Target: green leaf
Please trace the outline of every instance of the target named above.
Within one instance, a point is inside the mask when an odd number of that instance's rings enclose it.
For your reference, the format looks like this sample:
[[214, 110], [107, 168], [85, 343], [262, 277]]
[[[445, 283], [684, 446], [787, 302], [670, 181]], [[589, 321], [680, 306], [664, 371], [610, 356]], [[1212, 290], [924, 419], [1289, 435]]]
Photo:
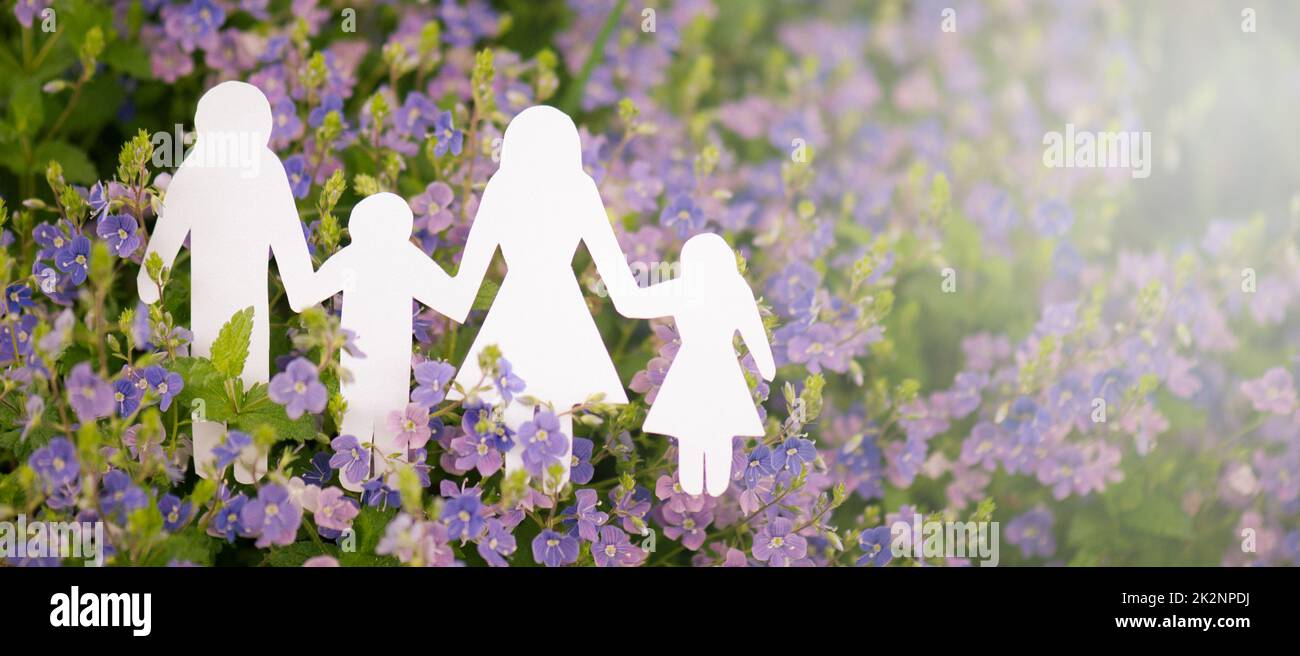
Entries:
[[235, 313], [221, 329], [212, 346], [212, 363], [216, 370], [227, 378], [235, 378], [241, 375], [248, 355], [254, 314], [254, 308], [250, 306]]
[[180, 407], [211, 421], [226, 421], [233, 417], [233, 412], [226, 396], [224, 385], [224, 377], [217, 371], [209, 360], [203, 358], [183, 357], [176, 359], [172, 367], [185, 380], [185, 386], [177, 397], [177, 402]]
[[1183, 539], [1190, 537], [1192, 528], [1190, 519], [1174, 501], [1164, 497], [1147, 495], [1141, 501], [1133, 512], [1125, 514], [1122, 518], [1123, 523], [1133, 529], [1151, 534], [1170, 538]]
[[229, 427], [252, 435], [259, 429], [266, 428], [273, 431], [278, 441], [291, 440], [301, 442], [316, 437], [317, 427], [313, 415], [305, 414], [295, 420], [288, 417], [284, 408], [270, 399], [267, 394], [267, 385], [257, 384], [246, 392], [238, 412], [227, 420]]
[[472, 305], [472, 310], [486, 310], [490, 308], [499, 289], [499, 284], [489, 280], [485, 280], [479, 290]]
[[396, 559], [389, 556], [379, 556], [375, 554], [375, 549], [386, 530], [388, 524], [396, 514], [396, 509], [381, 510], [368, 506], [363, 508], [353, 522], [353, 529], [356, 535], [355, 550], [350, 552], [340, 552], [339, 557], [340, 564], [344, 566], [380, 566], [401, 564]]
[[37, 133], [44, 121], [43, 99], [40, 85], [34, 80], [28, 80], [17, 85], [10, 102], [10, 113], [15, 130], [20, 134], [31, 135]]
[[69, 182], [76, 183], [90, 184], [98, 179], [97, 171], [85, 152], [79, 148], [65, 141], [54, 141], [41, 145], [36, 149], [33, 159], [36, 166], [43, 167], [51, 161], [58, 161], [62, 166], [65, 179]]

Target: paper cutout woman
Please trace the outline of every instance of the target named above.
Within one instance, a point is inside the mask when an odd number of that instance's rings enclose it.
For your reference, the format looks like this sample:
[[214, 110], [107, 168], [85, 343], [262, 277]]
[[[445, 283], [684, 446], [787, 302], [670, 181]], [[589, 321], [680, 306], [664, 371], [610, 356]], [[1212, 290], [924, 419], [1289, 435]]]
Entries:
[[[341, 353], [341, 366], [352, 374], [352, 380], [342, 382], [339, 390], [348, 405], [339, 431], [364, 443], [373, 440], [375, 446], [374, 477], [387, 473], [392, 456], [404, 459], [410, 445], [400, 443], [387, 421], [388, 414], [405, 409], [410, 393], [413, 299], [447, 315], [466, 312], [454, 306], [450, 277], [410, 240], [414, 217], [405, 199], [387, 192], [367, 196], [352, 209], [348, 226], [352, 242], [324, 262], [298, 300], [297, 312], [343, 291], [341, 327], [356, 334], [356, 346], [365, 357], [352, 357], [346, 350]], [[358, 491], [364, 481], [354, 481], [340, 475], [345, 488]]]
[[[287, 176], [279, 159], [267, 146], [272, 128], [272, 110], [264, 94], [253, 85], [229, 80], [209, 90], [199, 100], [195, 117], [196, 143], [171, 180], [145, 257], [158, 253], [166, 266], [171, 267], [188, 233], [190, 240], [192, 354], [209, 357], [212, 344], [224, 324], [238, 311], [252, 305], [254, 314], [249, 353], [241, 376], [246, 386], [269, 381], [268, 247], [274, 256], [291, 305], [313, 272], [309, 254]], [[216, 474], [212, 452], [225, 432], [224, 424], [196, 419], [193, 425], [195, 470], [203, 478]], [[264, 451], [255, 466], [239, 460], [234, 467], [237, 481], [250, 484], [266, 472], [268, 460]], [[158, 300], [158, 291], [142, 265], [137, 281], [140, 299], [148, 304]]]
[[762, 436], [765, 432], [732, 343], [737, 330], [753, 357], [763, 378], [770, 381], [775, 375], [775, 363], [752, 291], [737, 269], [735, 254], [720, 236], [700, 233], [685, 242], [681, 255], [681, 278], [657, 284], [627, 298], [622, 309], [627, 316], [643, 318], [673, 317], [682, 342], [642, 426], [644, 431], [678, 438], [679, 478], [683, 490], [691, 494], [702, 494], [707, 477], [707, 491], [715, 497], [724, 493], [730, 483], [732, 436]]
[[[508, 271], [455, 381], [468, 390], [482, 379], [477, 356], [486, 345], [496, 345], [526, 385], [525, 393], [553, 405], [557, 412], [563, 412], [601, 392], [606, 403], [627, 403], [624, 388], [585, 302], [571, 264], [579, 242], [584, 242], [617, 310], [637, 285], [613, 232], [595, 183], [582, 169], [580, 137], [569, 116], [550, 106], [533, 106], [518, 114], [508, 125], [503, 138], [500, 167], [489, 180], [470, 231], [455, 281], [461, 304], [468, 308], [499, 245]], [[514, 427], [532, 418], [533, 409], [514, 402], [506, 410], [506, 424]], [[521, 469], [520, 444], [507, 457], [507, 470]], [[561, 416], [561, 432], [572, 439], [572, 415]], [[566, 482], [571, 456], [571, 442], [562, 460]], [[500, 397], [493, 391], [480, 396], [496, 404]], [[463, 322], [464, 314], [452, 318]]]

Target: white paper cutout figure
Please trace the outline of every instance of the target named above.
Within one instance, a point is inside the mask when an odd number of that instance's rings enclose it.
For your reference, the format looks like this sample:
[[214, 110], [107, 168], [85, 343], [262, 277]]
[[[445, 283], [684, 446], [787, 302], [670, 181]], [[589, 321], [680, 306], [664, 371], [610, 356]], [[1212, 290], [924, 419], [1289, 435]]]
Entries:
[[[405, 409], [409, 400], [413, 327], [411, 305], [413, 298], [443, 314], [468, 311], [453, 306], [451, 279], [433, 260], [410, 241], [414, 214], [405, 200], [387, 191], [366, 197], [351, 210], [348, 227], [352, 242], [323, 263], [294, 309], [300, 311], [342, 291], [341, 327], [354, 333], [357, 347], [365, 357], [353, 358], [346, 350], [341, 353], [341, 366], [352, 374], [352, 381], [341, 383], [340, 393], [348, 403], [339, 433], [354, 436], [360, 443], [375, 443], [374, 476], [382, 476], [389, 470], [389, 457], [395, 456], [405, 460], [407, 446], [398, 443], [396, 433], [388, 427], [388, 414]], [[363, 481], [353, 481], [341, 475], [342, 484], [349, 490], [360, 491]]]
[[[247, 386], [269, 381], [268, 247], [274, 256], [291, 305], [312, 274], [310, 257], [287, 176], [279, 159], [267, 146], [273, 125], [270, 104], [258, 87], [231, 80], [209, 90], [199, 101], [195, 117], [196, 143], [171, 180], [145, 256], [158, 252], [166, 266], [172, 265], [188, 233], [190, 240], [192, 353], [207, 357], [222, 326], [238, 311], [252, 305], [254, 316], [249, 352], [241, 377]], [[214, 468], [213, 447], [219, 443], [226, 427], [217, 422], [195, 421], [193, 427], [193, 457], [197, 474], [208, 479]], [[234, 468], [237, 481], [251, 484], [267, 471], [267, 454], [262, 452], [255, 468], [237, 460]], [[146, 303], [157, 301], [158, 291], [142, 265], [137, 281], [139, 296]]]
[[683, 491], [699, 495], [705, 487], [712, 496], [722, 495], [730, 484], [733, 436], [762, 436], [765, 432], [733, 346], [733, 337], [738, 330], [765, 381], [774, 379], [776, 371], [770, 345], [749, 285], [739, 273], [734, 252], [719, 235], [705, 233], [694, 236], [684, 244], [681, 255], [681, 277], [652, 286], [625, 299], [623, 309], [628, 316], [647, 318], [673, 316], [682, 342], [642, 426], [645, 432], [677, 437], [679, 454], [679, 480]]
[[[526, 386], [524, 393], [552, 405], [560, 413], [586, 401], [594, 393], [604, 393], [605, 403], [627, 403], [625, 390], [585, 302], [571, 262], [579, 242], [584, 242], [616, 308], [638, 288], [612, 229], [595, 183], [582, 169], [580, 137], [570, 117], [550, 106], [533, 106], [518, 114], [508, 125], [503, 138], [500, 167], [487, 184], [472, 225], [454, 283], [465, 313], [449, 316], [462, 322], [499, 245], [508, 271], [455, 380], [467, 391], [480, 381], [479, 353], [487, 345], [496, 345]], [[505, 409], [505, 421], [512, 429], [533, 418], [533, 408], [515, 402]], [[507, 472], [522, 469], [521, 447], [518, 443], [506, 457]], [[561, 430], [572, 440], [572, 414], [561, 416]], [[567, 482], [571, 456], [571, 441], [562, 460], [564, 468], [561, 484]], [[495, 390], [479, 395], [491, 403], [501, 403]]]

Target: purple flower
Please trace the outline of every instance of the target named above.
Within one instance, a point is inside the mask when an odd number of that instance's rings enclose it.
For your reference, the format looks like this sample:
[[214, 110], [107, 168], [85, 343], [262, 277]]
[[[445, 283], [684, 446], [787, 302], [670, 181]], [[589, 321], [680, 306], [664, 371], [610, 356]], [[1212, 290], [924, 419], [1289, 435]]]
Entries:
[[606, 526], [601, 528], [597, 538], [592, 545], [591, 552], [596, 565], [600, 567], [615, 567], [634, 566], [640, 563], [645, 554], [640, 548], [632, 544], [627, 533], [615, 526]]
[[455, 219], [455, 215], [449, 208], [455, 200], [454, 190], [443, 181], [436, 181], [427, 185], [424, 192], [410, 200], [410, 205], [415, 218], [415, 227], [426, 231], [431, 234], [436, 234], [451, 226]]
[[134, 484], [130, 477], [124, 472], [114, 469], [105, 474], [102, 481], [102, 487], [100, 495], [100, 506], [105, 515], [115, 518], [119, 523], [125, 523], [127, 516], [134, 510], [145, 507], [149, 504], [149, 499], [140, 487]]
[[384, 484], [385, 478], [377, 477], [364, 482], [361, 502], [366, 505], [383, 509], [400, 506], [401, 502], [400, 492]]
[[891, 562], [893, 555], [890, 545], [891, 539], [890, 527], [884, 526], [863, 530], [859, 537], [859, 544], [865, 554], [856, 561], [859, 566], [872, 565], [881, 568]]
[[165, 412], [169, 407], [173, 398], [184, 388], [184, 382], [180, 375], [174, 372], [170, 372], [160, 366], [155, 365], [144, 369], [144, 377], [150, 387], [160, 398], [160, 409]]
[[1055, 553], [1056, 547], [1052, 529], [1053, 519], [1052, 513], [1045, 507], [1039, 506], [1011, 520], [1006, 529], [1007, 542], [1018, 546], [1026, 558], [1038, 556], [1049, 557]]
[[244, 449], [252, 445], [252, 438], [248, 434], [238, 431], [228, 431], [223, 441], [212, 449], [212, 453], [216, 460], [215, 465], [218, 472], [222, 471], [230, 464], [239, 458]]
[[792, 437], [787, 439], [776, 449], [772, 450], [771, 457], [771, 467], [776, 470], [788, 470], [793, 474], [797, 476], [805, 465], [810, 464], [817, 458], [817, 452], [812, 441], [802, 438]]
[[64, 229], [64, 222], [60, 221], [57, 226], [46, 223], [39, 224], [32, 230], [33, 238], [41, 248], [37, 254], [38, 259], [53, 259], [56, 253], [62, 250], [72, 241]]
[[313, 516], [318, 528], [328, 531], [341, 532], [350, 528], [355, 517], [359, 514], [360, 508], [356, 500], [345, 495], [343, 490], [337, 487], [326, 487], [317, 495], [316, 506]]
[[143, 397], [143, 392], [135, 382], [128, 377], [117, 379], [113, 384], [114, 396], [114, 401], [119, 417], [127, 417], [137, 410]]
[[162, 10], [162, 14], [166, 36], [176, 41], [185, 52], [191, 52], [198, 47], [207, 48], [216, 44], [215, 38], [218, 28], [224, 23], [225, 13], [221, 6], [212, 0], [193, 0], [187, 5], [165, 5]]
[[91, 244], [85, 236], [76, 235], [62, 248], [55, 252], [54, 259], [56, 266], [70, 278], [74, 286], [78, 286], [86, 281]]
[[32, 301], [32, 290], [23, 283], [16, 283], [10, 285], [6, 288], [3, 308], [5, 312], [12, 314], [16, 314], [21, 312], [23, 308], [31, 307], [35, 304]]
[[972, 465], [978, 463], [985, 469], [989, 471], [996, 469], [997, 444], [997, 427], [992, 423], [985, 421], [976, 424], [971, 430], [970, 436], [962, 443], [960, 460], [963, 464]]
[[32, 28], [34, 17], [46, 8], [49, 4], [48, 0], [17, 0], [13, 11], [15, 16], [21, 25], [25, 28]]
[[1289, 371], [1282, 367], [1276, 367], [1267, 371], [1262, 377], [1242, 382], [1240, 386], [1241, 391], [1251, 402], [1256, 411], [1282, 415], [1290, 414], [1295, 408], [1296, 396], [1293, 379]]
[[342, 479], [350, 482], [357, 483], [364, 481], [369, 474], [370, 464], [370, 453], [363, 449], [356, 438], [351, 435], [341, 435], [330, 441], [335, 453], [329, 460], [329, 466], [333, 469], [338, 469]]
[[824, 368], [839, 372], [846, 371], [848, 364], [847, 353], [839, 346], [843, 339], [834, 326], [819, 321], [803, 332], [790, 337], [787, 347], [787, 356], [791, 362], [804, 364], [810, 373], [818, 373]]
[[453, 466], [461, 472], [476, 468], [482, 476], [489, 476], [499, 470], [503, 463], [502, 453], [498, 446], [498, 431], [504, 431], [504, 425], [491, 419], [490, 409], [480, 407], [468, 409], [461, 422], [466, 434], [451, 439], [450, 448], [455, 457]]
[[459, 156], [463, 148], [463, 135], [462, 131], [455, 129], [453, 123], [453, 117], [451, 111], [444, 111], [437, 116], [434, 123], [432, 132], [436, 142], [434, 150], [434, 154], [439, 157], [443, 156], [449, 151], [454, 155]]
[[333, 469], [331, 466], [331, 454], [322, 452], [318, 452], [312, 456], [308, 471], [302, 474], [303, 481], [308, 484], [323, 487], [331, 481], [333, 476]]
[[549, 567], [557, 567], [574, 563], [577, 559], [579, 551], [579, 543], [576, 538], [558, 533], [549, 529], [540, 532], [531, 543], [534, 561]]
[[561, 511], [562, 523], [567, 528], [570, 535], [576, 534], [586, 541], [596, 541], [598, 527], [602, 526], [608, 519], [608, 515], [596, 509], [599, 504], [598, 492], [591, 489], [580, 489], [575, 492], [575, 504]]
[[288, 178], [292, 195], [298, 199], [306, 198], [310, 191], [312, 181], [310, 177], [310, 173], [307, 169], [307, 159], [299, 153], [284, 160], [283, 165]]
[[476, 538], [486, 525], [483, 515], [484, 508], [477, 488], [471, 489], [453, 496], [443, 505], [440, 518], [447, 526], [450, 540], [460, 539], [462, 543]]
[[1066, 203], [1058, 199], [1052, 199], [1039, 203], [1034, 209], [1032, 220], [1035, 229], [1045, 236], [1052, 237], [1064, 235], [1072, 225], [1074, 219], [1072, 210]]
[[427, 408], [436, 405], [444, 400], [447, 392], [448, 384], [455, 374], [456, 368], [449, 363], [438, 361], [429, 361], [421, 363], [414, 368], [414, 375], [418, 385], [411, 393], [410, 400]]
[[286, 413], [290, 419], [297, 419], [307, 412], [318, 414], [324, 410], [327, 400], [327, 392], [325, 386], [318, 380], [316, 367], [307, 359], [300, 357], [292, 361], [284, 371], [272, 378], [268, 391], [269, 397], [278, 404], [286, 406]]
[[243, 507], [247, 504], [248, 498], [241, 493], [225, 501], [214, 514], [207, 530], [208, 534], [217, 537], [223, 537], [229, 542], [233, 543], [240, 529], [240, 518]]
[[191, 517], [193, 508], [191, 502], [182, 500], [174, 494], [166, 494], [158, 500], [158, 507], [164, 519], [164, 528], [168, 531], [175, 532], [186, 524]]
[[612, 512], [613, 516], [622, 518], [622, 525], [625, 530], [632, 533], [642, 534], [646, 533], [644, 517], [651, 510], [651, 492], [645, 488], [636, 485], [629, 491], [620, 484], [609, 492], [609, 497], [613, 503]]
[[429, 425], [429, 415], [427, 407], [417, 403], [409, 403], [404, 411], [394, 411], [388, 415], [388, 428], [396, 433], [395, 438], [398, 444], [406, 450], [418, 449], [423, 447], [432, 436], [432, 431]]
[[792, 532], [793, 524], [790, 519], [783, 517], [776, 517], [754, 535], [752, 553], [755, 558], [777, 567], [788, 566], [807, 556], [807, 542], [805, 538]]
[[506, 404], [513, 402], [513, 395], [525, 389], [525, 381], [513, 373], [511, 364], [504, 358], [499, 358], [497, 371], [493, 378], [493, 383]]
[[239, 514], [241, 534], [247, 537], [257, 537], [256, 547], [265, 548], [273, 544], [282, 546], [293, 543], [302, 520], [302, 508], [291, 496], [284, 486], [277, 484], [267, 484], [260, 489], [257, 497], [244, 505]]
[[47, 490], [63, 487], [72, 483], [78, 479], [80, 469], [75, 448], [66, 437], [55, 437], [45, 446], [33, 452], [28, 461], [29, 466], [39, 475]]
[[675, 229], [679, 236], [685, 237], [702, 229], [706, 222], [703, 211], [689, 194], [678, 194], [673, 199], [661, 212], [659, 219], [661, 225]]
[[138, 233], [138, 224], [135, 218], [127, 214], [109, 214], [99, 220], [96, 232], [99, 237], [107, 241], [112, 252], [119, 257], [127, 258], [133, 255], [138, 249], [142, 242], [141, 237]]
[[594, 448], [594, 444], [590, 439], [576, 437], [573, 439], [570, 469], [570, 480], [575, 484], [585, 484], [590, 482], [594, 475], [594, 467], [591, 462], [592, 455]]
[[406, 513], [400, 513], [389, 523], [384, 536], [376, 547], [376, 553], [382, 555], [391, 555], [403, 563], [419, 566], [449, 566], [455, 564], [454, 555], [449, 543], [446, 526], [440, 523], [418, 520]]
[[567, 450], [567, 436], [561, 432], [558, 417], [551, 411], [538, 409], [531, 421], [527, 421], [520, 425], [517, 436], [524, 447], [522, 459], [526, 469], [532, 476], [542, 476], [551, 465], [560, 463]]
[[772, 452], [767, 446], [759, 445], [747, 456], [744, 477], [747, 488], [754, 488], [760, 478], [776, 474], [777, 468], [772, 465]]
[[94, 373], [89, 363], [84, 362], [75, 366], [66, 381], [67, 395], [68, 400], [82, 422], [87, 422], [110, 415], [114, 408], [114, 393], [112, 387]]
[[486, 522], [486, 531], [478, 538], [477, 551], [491, 566], [498, 567], [507, 566], [508, 564], [505, 558], [513, 555], [517, 547], [516, 539], [499, 519], [492, 518]]
[[698, 550], [706, 538], [706, 530], [713, 520], [713, 511], [707, 507], [697, 511], [677, 511], [669, 505], [664, 505], [662, 509], [662, 516], [665, 526], [664, 533], [669, 539], [679, 540], [686, 549], [693, 551]]

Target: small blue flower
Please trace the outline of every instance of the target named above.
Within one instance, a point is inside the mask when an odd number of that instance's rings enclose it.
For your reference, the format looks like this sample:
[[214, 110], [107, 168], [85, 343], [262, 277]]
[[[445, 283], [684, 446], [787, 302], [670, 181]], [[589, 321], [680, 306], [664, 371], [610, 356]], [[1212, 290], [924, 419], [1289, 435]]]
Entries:
[[174, 494], [166, 494], [158, 501], [158, 507], [163, 517], [165, 530], [172, 532], [176, 531], [187, 523], [192, 513], [192, 504], [188, 501], [183, 501]]
[[433, 135], [436, 140], [434, 151], [435, 155], [441, 157], [449, 151], [454, 155], [460, 156], [463, 148], [463, 135], [462, 131], [455, 129], [453, 125], [452, 115], [451, 111], [443, 111], [436, 119], [433, 126]]
[[893, 555], [890, 545], [891, 537], [890, 529], [884, 525], [871, 529], [864, 530], [859, 537], [859, 544], [865, 552], [863, 556], [858, 559], [857, 564], [863, 566], [870, 564], [879, 567], [883, 567], [892, 561]]

